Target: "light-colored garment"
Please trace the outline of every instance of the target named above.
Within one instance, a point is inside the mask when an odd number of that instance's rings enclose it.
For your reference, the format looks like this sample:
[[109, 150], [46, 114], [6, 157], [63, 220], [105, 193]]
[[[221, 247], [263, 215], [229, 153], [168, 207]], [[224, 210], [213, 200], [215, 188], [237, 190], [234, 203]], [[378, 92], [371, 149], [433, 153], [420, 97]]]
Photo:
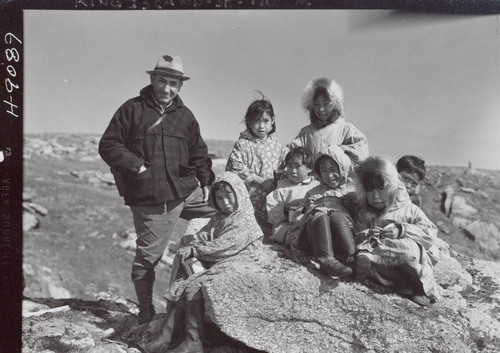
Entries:
[[259, 224], [266, 224], [268, 216], [266, 206], [266, 199], [267, 193], [261, 185], [253, 181], [256, 176], [266, 179], [274, 179], [274, 171], [282, 171], [284, 168], [284, 161], [285, 157], [288, 152], [288, 148], [281, 144], [273, 134], [264, 139], [259, 139], [251, 135], [249, 131], [246, 130], [240, 134], [238, 141], [235, 144], [227, 162], [226, 171], [231, 171], [239, 175], [244, 182], [250, 195], [250, 199], [254, 207], [256, 217]]
[[297, 232], [290, 232], [297, 219], [287, 219], [285, 216], [284, 209], [285, 205], [293, 204], [298, 207], [303, 203], [303, 199], [307, 192], [319, 184], [319, 181], [311, 177], [299, 183], [295, 183], [287, 178], [278, 181], [277, 187], [271, 194], [267, 195], [267, 206], [269, 222], [273, 224], [272, 240], [282, 244], [289, 245], [296, 235], [297, 237]]
[[351, 161], [343, 151], [340, 146], [334, 145], [330, 145], [318, 151], [318, 153], [315, 162], [324, 155], [328, 156], [336, 162], [339, 168], [341, 183], [338, 187], [334, 189], [322, 182], [319, 185], [307, 192], [304, 199], [304, 203], [310, 213], [312, 210], [321, 211], [326, 214], [328, 213], [330, 208], [328, 205], [328, 197], [340, 198], [356, 190], [349, 175], [350, 170], [352, 165]]
[[[350, 208], [346, 206], [344, 198], [345, 196], [354, 192], [355, 188], [349, 176], [349, 171], [351, 167], [351, 161], [338, 145], [331, 145], [319, 151], [314, 163], [324, 155], [329, 156], [338, 164], [339, 168], [341, 183], [337, 188], [332, 188], [321, 181], [321, 183], [308, 191], [304, 197], [302, 206], [304, 207], [304, 216], [297, 222], [292, 231], [302, 235], [308, 222], [312, 220], [315, 214], [319, 212], [328, 215], [334, 212], [342, 212], [351, 220], [351, 215]], [[292, 257], [301, 257], [301, 242], [298, 236], [289, 244], [295, 253]]]
[[[202, 284], [212, 274], [217, 272], [217, 263], [229, 261], [246, 252], [259, 250], [263, 234], [255, 219], [253, 207], [249, 199], [247, 191], [243, 182], [235, 173], [225, 172], [214, 182], [225, 182], [231, 185], [236, 195], [238, 208], [229, 215], [219, 212], [213, 216], [208, 223], [196, 235], [189, 245], [193, 246], [196, 252], [196, 258], [202, 262], [208, 270], [191, 275], [187, 279], [179, 278], [172, 282], [165, 298], [177, 302], [184, 292], [193, 294], [200, 289]], [[211, 202], [215, 205], [214, 194], [211, 194]], [[174, 264], [180, 264], [177, 255]]]
[[[384, 214], [375, 219], [373, 224], [368, 224], [358, 219], [356, 226], [358, 233], [356, 237], [358, 250], [365, 252], [372, 262], [378, 266], [372, 267], [372, 275], [385, 285], [391, 286], [397, 284], [395, 280], [387, 277], [387, 273], [383, 273], [383, 268], [404, 267], [406, 272], [411, 271], [422, 284], [425, 293], [428, 297], [439, 300], [441, 289], [435, 280], [433, 272], [433, 263], [434, 259], [429, 251], [433, 245], [438, 231], [436, 227], [418, 206], [412, 204], [403, 184], [401, 182], [397, 199], [392, 207]], [[402, 231], [399, 239], [375, 239], [368, 236], [368, 229], [375, 226], [384, 227], [392, 224], [401, 224]]]
[[297, 137], [291, 142], [291, 148], [301, 146], [309, 150], [312, 154], [315, 160], [317, 155], [326, 148], [331, 145], [337, 145], [341, 147], [345, 154], [347, 154], [355, 166], [360, 161], [369, 156], [368, 144], [366, 136], [352, 124], [345, 121], [345, 117], [340, 117], [331, 124], [319, 129], [311, 124], [302, 128]]

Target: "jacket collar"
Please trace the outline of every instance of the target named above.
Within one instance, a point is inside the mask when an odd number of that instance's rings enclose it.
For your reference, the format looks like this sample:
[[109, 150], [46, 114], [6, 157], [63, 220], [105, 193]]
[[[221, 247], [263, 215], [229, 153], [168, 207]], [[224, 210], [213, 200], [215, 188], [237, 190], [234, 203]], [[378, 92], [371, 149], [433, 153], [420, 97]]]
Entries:
[[[157, 101], [154, 96], [152, 85], [150, 84], [140, 90], [140, 96], [145, 100], [146, 104], [153, 108], [159, 112], [160, 112], [160, 107]], [[171, 105], [165, 109], [165, 112], [169, 112], [178, 109], [182, 108], [184, 105], [182, 100], [178, 94], [174, 99]]]
[[270, 134], [264, 139], [260, 139], [251, 134], [249, 130], [247, 129], [240, 133], [239, 139], [245, 139], [250, 141], [257, 142], [269, 140], [274, 140], [276, 139], [274, 135], [275, 134]]

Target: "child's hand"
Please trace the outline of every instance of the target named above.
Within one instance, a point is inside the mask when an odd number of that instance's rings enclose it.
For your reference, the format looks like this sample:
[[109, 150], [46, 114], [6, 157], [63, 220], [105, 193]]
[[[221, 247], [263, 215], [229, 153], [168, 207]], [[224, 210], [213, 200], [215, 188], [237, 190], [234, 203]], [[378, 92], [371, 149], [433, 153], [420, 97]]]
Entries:
[[377, 226], [374, 226], [368, 230], [368, 234], [366, 234], [370, 237], [374, 237], [379, 238], [381, 237], [382, 228]]
[[191, 246], [185, 246], [187, 247], [182, 247], [178, 249], [176, 254], [179, 256], [180, 260], [181, 263], [190, 258], [194, 256], [194, 248]]
[[387, 227], [382, 228], [381, 233], [381, 238], [387, 238], [394, 239], [398, 239], [400, 235], [400, 230], [397, 226], [396, 224], [392, 223], [386, 226]]

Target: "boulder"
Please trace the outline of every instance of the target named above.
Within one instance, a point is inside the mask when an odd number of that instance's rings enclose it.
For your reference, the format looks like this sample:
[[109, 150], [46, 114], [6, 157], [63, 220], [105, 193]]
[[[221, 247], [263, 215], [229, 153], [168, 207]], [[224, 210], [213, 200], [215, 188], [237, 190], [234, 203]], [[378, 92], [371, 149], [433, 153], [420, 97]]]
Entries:
[[[500, 308], [500, 263], [476, 260], [455, 253], [444, 240], [438, 239], [432, 251], [438, 261], [435, 267], [435, 276], [442, 289], [442, 299], [428, 307], [422, 307], [408, 299], [395, 294], [393, 290], [368, 279], [361, 282], [322, 276], [312, 264], [306, 265], [297, 264], [280, 256], [282, 249], [279, 245], [264, 245], [261, 251], [247, 256], [240, 256], [237, 261], [218, 264], [219, 271], [203, 285], [206, 319], [230, 338], [245, 345], [248, 349], [273, 353], [326, 352], [493, 352], [500, 346], [500, 319], [498, 315]], [[124, 337], [138, 341], [142, 335], [151, 336], [158, 332], [165, 318], [158, 316], [154, 325], [141, 327], [127, 333]], [[199, 222], [191, 227], [191, 231], [200, 226]]]
[[500, 233], [498, 229], [494, 224], [482, 222], [477, 220], [475, 220], [466, 225], [464, 232], [469, 238], [478, 242], [483, 251], [488, 252], [496, 258], [500, 258]]
[[497, 314], [500, 307], [500, 264], [475, 260], [466, 260], [451, 252], [446, 243], [440, 241], [439, 262], [435, 269], [436, 277], [443, 288], [443, 299], [429, 307], [422, 307], [369, 280], [361, 283], [324, 277], [311, 266], [306, 267], [281, 258], [272, 246], [265, 246], [261, 254], [253, 258], [242, 259], [206, 284], [203, 289], [207, 316], [226, 334], [252, 348], [269, 352], [418, 352], [422, 351], [443, 352], [472, 352], [480, 350], [491, 351], [500, 344], [500, 319]]
[[465, 197], [457, 195], [454, 195], [451, 207], [451, 211], [452, 215], [456, 216], [469, 217], [474, 215], [478, 213], [477, 209], [467, 204], [466, 199]]
[[38, 219], [33, 213], [26, 211], [23, 210], [22, 217], [22, 228], [23, 232], [26, 232], [39, 226], [39, 221]]

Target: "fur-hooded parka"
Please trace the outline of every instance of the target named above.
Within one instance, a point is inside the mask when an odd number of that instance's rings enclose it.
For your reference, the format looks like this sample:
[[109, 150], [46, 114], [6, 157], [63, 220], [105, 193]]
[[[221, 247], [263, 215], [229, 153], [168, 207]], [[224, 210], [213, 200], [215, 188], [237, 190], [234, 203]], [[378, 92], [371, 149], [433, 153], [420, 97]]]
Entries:
[[[303, 107], [306, 112], [309, 112], [311, 121], [316, 127], [320, 128], [330, 124], [340, 117], [344, 115], [343, 98], [343, 89], [338, 83], [331, 79], [324, 77], [310, 81], [305, 87], [303, 97]], [[313, 103], [315, 96], [319, 91], [324, 91], [328, 96], [332, 109], [332, 113], [328, 121], [322, 121], [315, 116]]]

